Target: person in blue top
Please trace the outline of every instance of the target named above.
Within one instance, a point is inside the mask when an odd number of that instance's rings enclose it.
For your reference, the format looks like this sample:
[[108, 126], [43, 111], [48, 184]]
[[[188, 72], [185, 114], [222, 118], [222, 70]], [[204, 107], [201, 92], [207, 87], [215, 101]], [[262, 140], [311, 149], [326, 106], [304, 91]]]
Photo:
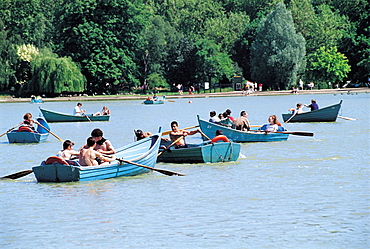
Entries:
[[307, 107], [311, 108], [311, 111], [318, 110], [319, 108], [318, 104], [317, 104], [315, 99], [313, 99], [312, 98], [311, 103], [310, 105], [305, 105], [305, 107]]

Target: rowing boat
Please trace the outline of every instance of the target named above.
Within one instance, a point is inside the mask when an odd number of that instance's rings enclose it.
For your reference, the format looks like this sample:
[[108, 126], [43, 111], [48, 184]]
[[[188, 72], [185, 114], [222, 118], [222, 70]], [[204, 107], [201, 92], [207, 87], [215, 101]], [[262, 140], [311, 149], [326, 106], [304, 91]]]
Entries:
[[99, 180], [118, 177], [139, 175], [150, 172], [150, 169], [138, 166], [137, 164], [139, 164], [154, 168], [157, 158], [161, 137], [161, 128], [158, 133], [118, 149], [115, 155], [118, 158], [124, 158], [126, 162], [116, 161], [108, 165], [92, 166], [80, 166], [77, 161], [67, 161], [68, 165], [57, 162], [54, 162], [50, 164], [45, 163], [49, 160], [44, 161], [38, 166], [32, 168], [38, 182], [61, 182], [84, 181]]
[[[7, 133], [7, 136], [9, 143], [36, 143], [45, 142], [49, 136], [49, 132], [39, 125], [38, 124], [36, 130], [33, 130], [27, 126], [21, 126], [16, 130], [10, 131], [12, 132]], [[49, 125], [45, 122], [45, 120], [41, 118], [37, 118], [37, 121], [42, 125], [49, 130], [51, 130], [50, 129]]]
[[143, 102], [143, 104], [147, 105], [156, 104], [164, 104], [164, 103], [166, 96], [163, 96], [157, 99], [148, 99]]
[[51, 122], [81, 122], [102, 121], [109, 121], [110, 117], [110, 115], [95, 115], [91, 114], [81, 115], [75, 115], [67, 114], [49, 110], [39, 107], [40, 110], [46, 121]]
[[[242, 131], [230, 128], [229, 127], [213, 123], [199, 118], [199, 115], [197, 115], [198, 122], [200, 127], [204, 134], [211, 138], [215, 136], [217, 130], [221, 130], [223, 135], [230, 139], [234, 142], [266, 142], [285, 141], [289, 138], [289, 134], [283, 133], [268, 133], [255, 130], [247, 131]], [[207, 138], [202, 138], [205, 139]]]
[[[241, 144], [230, 142], [217, 142], [214, 143], [188, 144], [188, 148], [182, 148], [176, 149], [173, 147], [171, 147], [158, 156], [157, 162], [174, 163], [213, 163], [235, 161], [239, 158]], [[168, 147], [171, 143], [171, 141], [166, 142], [162, 140], [161, 145]]]
[[342, 100], [337, 104], [336, 104], [322, 108], [313, 111], [305, 112], [299, 114], [293, 115], [295, 114], [282, 114], [282, 117], [285, 123], [286, 122], [292, 123], [295, 122], [335, 122], [338, 116], [339, 111], [341, 107], [342, 101]]
[[31, 104], [36, 103], [44, 103], [42, 99], [31, 99], [30, 103], [33, 103]]

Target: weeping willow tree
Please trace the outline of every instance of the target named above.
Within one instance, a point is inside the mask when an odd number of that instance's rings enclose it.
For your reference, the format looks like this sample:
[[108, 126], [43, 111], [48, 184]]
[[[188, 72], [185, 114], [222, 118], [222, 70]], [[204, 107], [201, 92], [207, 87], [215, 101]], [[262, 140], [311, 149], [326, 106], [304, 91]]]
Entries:
[[50, 54], [39, 56], [31, 62], [31, 73], [32, 77], [27, 86], [27, 93], [41, 94], [46, 93], [54, 95], [67, 92], [70, 93], [75, 93], [82, 92], [86, 90], [86, 79], [76, 64], [69, 57], [57, 58], [56, 55]]

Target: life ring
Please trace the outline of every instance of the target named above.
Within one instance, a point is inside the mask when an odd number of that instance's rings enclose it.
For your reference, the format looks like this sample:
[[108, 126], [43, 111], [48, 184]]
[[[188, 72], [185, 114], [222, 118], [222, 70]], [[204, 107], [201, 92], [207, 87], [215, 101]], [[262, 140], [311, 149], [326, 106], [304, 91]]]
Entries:
[[215, 137], [210, 141], [214, 143], [215, 142], [221, 141], [225, 142], [229, 142], [229, 139], [224, 135], [219, 135]]
[[26, 126], [21, 126], [18, 128], [18, 132], [34, 132], [30, 127]]
[[67, 161], [60, 157], [54, 156], [52, 156], [48, 158], [45, 163], [45, 164], [49, 165], [47, 164], [55, 164], [70, 165], [67, 162]]

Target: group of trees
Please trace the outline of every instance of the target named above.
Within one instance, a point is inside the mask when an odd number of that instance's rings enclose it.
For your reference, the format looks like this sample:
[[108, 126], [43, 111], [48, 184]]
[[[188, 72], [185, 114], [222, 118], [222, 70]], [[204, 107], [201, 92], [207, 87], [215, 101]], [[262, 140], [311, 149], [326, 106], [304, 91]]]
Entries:
[[327, 82], [338, 83], [348, 79], [357, 82], [366, 82], [370, 70], [369, 5], [367, 0], [344, 1], [340, 0], [229, 0], [0, 0], [0, 91], [10, 90], [24, 94], [36, 93], [57, 94], [66, 92], [113, 93], [143, 86], [152, 87], [170, 87], [179, 83], [188, 86], [207, 81], [212, 75], [212, 83], [228, 81], [235, 75], [241, 75], [246, 79], [262, 83], [265, 89], [288, 89], [297, 84], [298, 80], [313, 81], [324, 87]]

